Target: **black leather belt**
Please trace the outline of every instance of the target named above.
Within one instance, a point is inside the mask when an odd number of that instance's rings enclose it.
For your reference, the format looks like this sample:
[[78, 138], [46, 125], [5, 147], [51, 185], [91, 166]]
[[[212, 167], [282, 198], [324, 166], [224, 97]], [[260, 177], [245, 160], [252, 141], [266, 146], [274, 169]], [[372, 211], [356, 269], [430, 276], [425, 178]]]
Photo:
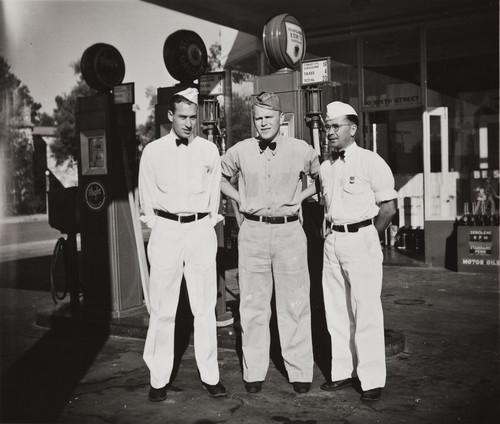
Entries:
[[208, 213], [197, 213], [189, 215], [180, 215], [174, 214], [160, 210], [156, 210], [156, 214], [161, 217], [179, 222], [180, 223], [186, 223], [193, 222], [197, 220], [201, 219], [208, 215]]
[[358, 232], [358, 229], [361, 228], [374, 224], [372, 219], [369, 219], [364, 221], [352, 224], [336, 225], [331, 224], [330, 226], [331, 230], [339, 232]]
[[244, 213], [245, 218], [254, 221], [273, 224], [281, 224], [298, 220], [298, 215], [287, 216], [277, 217], [271, 217], [255, 215]]

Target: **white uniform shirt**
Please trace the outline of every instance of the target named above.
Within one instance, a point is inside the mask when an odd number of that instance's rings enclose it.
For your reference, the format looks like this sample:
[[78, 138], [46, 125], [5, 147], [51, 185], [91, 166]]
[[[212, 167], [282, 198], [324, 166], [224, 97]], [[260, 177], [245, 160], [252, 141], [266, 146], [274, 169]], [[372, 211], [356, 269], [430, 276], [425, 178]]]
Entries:
[[394, 188], [394, 178], [391, 170], [385, 161], [376, 153], [359, 147], [355, 142], [345, 150], [345, 158], [334, 161], [327, 160], [321, 164], [320, 175], [323, 195], [325, 199], [327, 221], [337, 225], [341, 225], [355, 223], [376, 217], [379, 211], [378, 203], [394, 199], [398, 196]]
[[182, 144], [177, 147], [175, 134], [172, 130], [169, 134], [150, 143], [144, 148], [141, 159], [139, 173], [139, 194], [142, 213], [141, 219], [149, 228], [153, 228], [156, 220], [155, 210], [160, 210], [176, 214], [187, 215], [199, 212], [209, 212], [213, 225], [222, 220], [222, 216], [218, 215], [220, 198], [220, 189], [221, 169], [219, 152], [216, 146], [208, 140], [200, 137], [195, 137], [187, 146]]

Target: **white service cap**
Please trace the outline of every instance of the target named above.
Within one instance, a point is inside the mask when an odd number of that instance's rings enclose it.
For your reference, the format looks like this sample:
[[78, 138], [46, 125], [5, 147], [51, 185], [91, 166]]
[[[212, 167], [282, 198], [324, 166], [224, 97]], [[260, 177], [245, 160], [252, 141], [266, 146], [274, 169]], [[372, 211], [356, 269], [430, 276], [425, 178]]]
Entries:
[[348, 104], [339, 101], [335, 101], [328, 104], [327, 109], [326, 120], [334, 119], [341, 116], [352, 115], [358, 116], [358, 115], [354, 108]]
[[174, 94], [179, 95], [194, 103], [198, 106], [198, 95], [199, 93], [197, 89], [191, 87], [184, 90]]

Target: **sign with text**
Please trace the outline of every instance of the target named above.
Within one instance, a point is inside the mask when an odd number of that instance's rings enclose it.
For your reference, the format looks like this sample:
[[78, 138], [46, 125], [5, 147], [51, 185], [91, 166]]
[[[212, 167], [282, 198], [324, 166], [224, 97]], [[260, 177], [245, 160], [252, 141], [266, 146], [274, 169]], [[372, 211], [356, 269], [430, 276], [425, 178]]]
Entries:
[[301, 65], [301, 85], [303, 86], [314, 85], [331, 82], [330, 67], [330, 57], [326, 58], [322, 58], [308, 61], [302, 61], [300, 67]]
[[114, 104], [133, 104], [135, 100], [134, 99], [134, 83], [127, 83], [113, 87], [113, 94]]
[[405, 96], [403, 95], [395, 97], [391, 97], [384, 95], [380, 96], [367, 96], [364, 103], [365, 108], [380, 108], [384, 107], [391, 108], [398, 107], [406, 105], [419, 105], [421, 102], [419, 95], [411, 95]]
[[215, 96], [224, 94], [224, 72], [219, 72], [217, 73], [213, 73], [201, 75], [199, 79], [200, 95], [208, 95]]
[[498, 273], [500, 269], [499, 244], [499, 226], [457, 226], [457, 270], [461, 272], [471, 272]]
[[286, 29], [286, 53], [293, 64], [295, 64], [303, 58], [304, 54], [304, 38], [303, 31], [300, 25], [293, 22], [286, 22], [285, 20], [284, 24]]

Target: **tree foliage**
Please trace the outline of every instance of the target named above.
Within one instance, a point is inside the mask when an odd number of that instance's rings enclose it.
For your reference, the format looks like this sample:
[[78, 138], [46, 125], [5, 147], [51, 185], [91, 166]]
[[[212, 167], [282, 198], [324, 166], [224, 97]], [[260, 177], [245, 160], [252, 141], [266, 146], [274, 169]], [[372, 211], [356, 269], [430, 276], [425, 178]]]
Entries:
[[146, 122], [142, 124], [137, 127], [137, 135], [141, 150], [145, 145], [154, 140], [155, 136], [155, 106], [157, 102], [157, 92], [155, 87], [149, 86], [146, 90], [146, 96], [149, 100], [148, 109], [149, 113]]
[[27, 86], [23, 85], [17, 76], [10, 72], [10, 64], [0, 55], [0, 157], [4, 157], [2, 173], [4, 178], [2, 190], [0, 190], [5, 196], [2, 200], [2, 213], [10, 215], [35, 213], [43, 210], [43, 205], [39, 203], [35, 195], [33, 167], [33, 143], [31, 133], [32, 127], [46, 121], [46, 116], [40, 113], [41, 104], [34, 101]]
[[220, 71], [223, 69], [221, 61], [221, 44], [216, 42], [210, 46], [208, 54], [208, 67], [207, 71], [209, 72], [213, 72]]
[[71, 64], [77, 79], [76, 84], [67, 95], [66, 93], [55, 97], [56, 107], [53, 115], [54, 123], [56, 127], [57, 140], [52, 146], [52, 151], [56, 159], [58, 165], [62, 163], [67, 159], [71, 157], [76, 157], [77, 147], [77, 142], [75, 132], [75, 115], [78, 97], [90, 96], [97, 93], [87, 85], [83, 79], [81, 72], [79, 60]]

